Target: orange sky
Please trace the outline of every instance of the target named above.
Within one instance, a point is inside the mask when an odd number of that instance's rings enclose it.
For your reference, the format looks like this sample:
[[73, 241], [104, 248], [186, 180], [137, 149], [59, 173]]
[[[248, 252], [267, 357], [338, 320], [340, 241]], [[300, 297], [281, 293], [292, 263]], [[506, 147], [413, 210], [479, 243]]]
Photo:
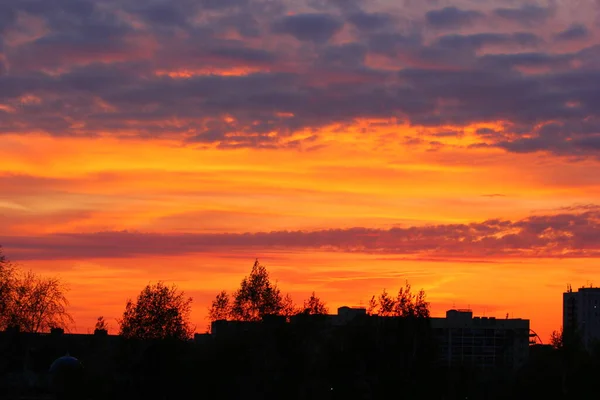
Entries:
[[234, 290], [258, 256], [281, 286], [299, 302], [314, 290], [332, 307], [364, 304], [381, 290], [396, 291], [406, 280], [427, 292], [435, 316], [452, 307], [471, 307], [476, 315], [527, 317], [544, 340], [561, 324], [561, 294], [569, 282], [575, 287], [599, 281], [600, 235], [599, 174], [600, 115], [597, 105], [600, 77], [596, 9], [573, 10], [556, 2], [518, 3], [507, 9], [458, 0], [446, 8], [429, 8], [425, 3], [406, 9], [394, 2], [382, 0], [366, 6], [349, 0], [346, 8], [282, 1], [280, 6], [233, 1], [197, 9], [167, 2], [158, 9], [83, 1], [90, 9], [20, 8], [19, 1], [11, 0], [7, 22], [0, 21], [0, 244], [9, 258], [29, 269], [61, 276], [69, 283], [76, 332], [88, 332], [100, 314], [116, 329], [127, 298], [135, 296], [145, 284], [159, 280], [174, 282], [194, 297], [193, 319], [198, 331], [204, 331], [209, 300], [221, 289]]
[[[548, 162], [545, 156], [506, 154], [500, 151], [472, 150], [461, 162], [460, 149], [432, 152], [390, 144], [383, 149], [358, 148], [350, 141], [310, 151], [194, 149], [167, 142], [129, 141], [7, 136], [0, 154], [6, 169], [1, 176], [3, 186], [11, 195], [2, 197], [3, 219], [14, 244], [20, 239], [68, 232], [83, 233], [122, 231], [170, 233], [233, 233], [363, 227], [387, 229], [394, 227], [480, 222], [495, 216], [515, 221], [536, 214], [551, 214], [562, 205], [593, 203], [599, 187], [588, 175], [590, 163]], [[579, 285], [598, 278], [595, 258], [527, 258], [473, 255], [444, 257], [436, 262], [419, 255], [350, 253], [309, 248], [272, 249], [253, 246], [231, 249], [186, 249], [180, 254], [141, 254], [102, 258], [94, 254], [70, 256], [68, 247], [78, 244], [67, 242], [59, 260], [38, 255], [28, 256], [26, 248], [14, 249], [8, 244], [4, 251], [27, 268], [61, 275], [71, 286], [70, 296], [77, 332], [91, 329], [97, 315], [105, 315], [116, 331], [118, 318], [128, 297], [134, 297], [146, 283], [158, 280], [174, 282], [194, 297], [194, 321], [200, 332], [206, 327], [206, 308], [218, 289], [234, 290], [243, 276], [247, 274], [255, 257], [261, 258], [285, 292], [290, 292], [298, 302], [315, 289], [332, 307], [364, 304], [383, 289], [396, 290], [407, 280], [427, 291], [435, 315], [441, 315], [450, 307], [472, 308], [476, 314], [532, 318], [532, 327], [544, 337], [560, 325], [561, 294], [567, 283]]]

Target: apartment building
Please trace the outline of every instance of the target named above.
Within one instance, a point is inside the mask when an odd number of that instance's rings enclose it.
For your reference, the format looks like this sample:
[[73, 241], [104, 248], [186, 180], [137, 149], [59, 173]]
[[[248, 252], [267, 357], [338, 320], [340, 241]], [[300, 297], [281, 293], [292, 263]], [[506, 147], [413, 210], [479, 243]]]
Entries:
[[569, 286], [563, 294], [563, 329], [566, 331], [577, 331], [586, 349], [590, 350], [594, 342], [600, 339], [600, 288], [592, 287], [581, 287], [576, 292]]
[[445, 318], [431, 318], [431, 324], [440, 347], [440, 355], [442, 362], [448, 366], [464, 365], [485, 368], [506, 368], [517, 369], [527, 361], [529, 353], [530, 321], [525, 319], [499, 319], [492, 317], [474, 317], [472, 310], [448, 310]]

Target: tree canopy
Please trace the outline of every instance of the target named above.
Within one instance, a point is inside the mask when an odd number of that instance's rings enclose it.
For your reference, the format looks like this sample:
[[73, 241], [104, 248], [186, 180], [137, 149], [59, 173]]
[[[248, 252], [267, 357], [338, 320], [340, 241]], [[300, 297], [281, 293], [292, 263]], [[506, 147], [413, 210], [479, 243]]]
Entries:
[[289, 321], [289, 318], [300, 313], [301, 310], [297, 307], [292, 298], [290, 294], [286, 294], [282, 301], [282, 307], [280, 313], [280, 315], [285, 316]]
[[377, 314], [381, 316], [394, 316], [405, 317], [430, 318], [430, 305], [426, 300], [426, 294], [422, 289], [416, 294], [412, 293], [410, 284], [406, 282], [404, 287], [400, 288], [397, 296], [394, 298], [384, 289], [378, 297], [373, 296], [369, 302], [367, 309], [368, 315]]
[[66, 297], [68, 287], [57, 277], [49, 277], [40, 275], [32, 271], [24, 271], [10, 262], [2, 252], [0, 247], [0, 328], [17, 327], [26, 332], [41, 332], [48, 331], [53, 328], [67, 328], [73, 321], [67, 310], [69, 303]]
[[312, 292], [311, 296], [306, 300], [304, 301], [303, 305], [304, 313], [312, 315], [324, 315], [328, 313], [328, 309], [325, 303], [320, 298], [316, 296], [315, 292]]
[[13, 284], [14, 274], [14, 268], [3, 253], [2, 247], [0, 245], [0, 324], [1, 322], [2, 316], [6, 315], [7, 309], [9, 304], [9, 300]]
[[226, 320], [230, 317], [231, 313], [231, 309], [230, 298], [226, 291], [222, 290], [212, 302], [211, 306], [209, 309], [209, 319], [212, 321], [222, 320]]
[[120, 334], [126, 338], [145, 339], [163, 339], [167, 338], [182, 339], [190, 339], [193, 335], [194, 329], [190, 322], [190, 317], [192, 298], [186, 297], [183, 291], [178, 290], [175, 285], [167, 286], [161, 281], [153, 285], [149, 284], [142, 290], [135, 302], [128, 300], [120, 324]]
[[279, 314], [282, 309], [282, 297], [277, 284], [272, 284], [266, 267], [261, 264], [256, 260], [252, 268], [250, 275], [242, 280], [239, 290], [235, 291], [231, 312], [234, 319], [244, 321], [253, 321], [260, 320], [266, 315], [270, 315]]
[[243, 278], [238, 289], [231, 296], [225, 291], [221, 291], [213, 301], [209, 310], [209, 319], [212, 321], [223, 319], [242, 321], [260, 321], [265, 315], [283, 315], [295, 309], [289, 297], [282, 298], [281, 292], [276, 283], [272, 283], [268, 272], [265, 266], [261, 264], [256, 260], [249, 275]]

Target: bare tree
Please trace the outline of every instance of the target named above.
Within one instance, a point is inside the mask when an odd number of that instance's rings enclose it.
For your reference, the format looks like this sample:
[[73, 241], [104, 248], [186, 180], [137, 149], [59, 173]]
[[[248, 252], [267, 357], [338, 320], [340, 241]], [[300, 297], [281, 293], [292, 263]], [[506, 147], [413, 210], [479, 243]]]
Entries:
[[8, 304], [4, 322], [5, 326], [17, 326], [25, 332], [39, 332], [48, 331], [53, 328], [67, 328], [74, 321], [67, 311], [69, 303], [65, 295], [68, 288], [59, 278], [42, 276], [30, 271], [24, 273], [19, 271], [14, 276], [11, 289], [8, 298]]
[[147, 339], [162, 339], [166, 338], [187, 339], [193, 337], [194, 329], [190, 323], [190, 317], [192, 297], [185, 297], [184, 291], [179, 291], [175, 285], [169, 287], [161, 282], [151, 285], [147, 285], [139, 295], [136, 302], [128, 299], [123, 317], [120, 321], [120, 334], [126, 338]]
[[312, 292], [311, 296], [306, 300], [305, 300], [303, 304], [304, 312], [308, 314], [315, 315], [325, 315], [328, 313], [328, 309], [325, 304], [320, 298], [315, 295], [315, 292]]

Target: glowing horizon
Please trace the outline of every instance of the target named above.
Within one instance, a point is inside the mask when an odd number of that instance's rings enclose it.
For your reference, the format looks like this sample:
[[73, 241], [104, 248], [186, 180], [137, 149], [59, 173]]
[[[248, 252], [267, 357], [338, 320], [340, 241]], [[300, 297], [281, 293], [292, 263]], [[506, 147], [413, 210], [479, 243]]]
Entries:
[[171, 281], [194, 297], [193, 322], [201, 333], [210, 301], [219, 290], [234, 290], [257, 257], [265, 264], [284, 293], [290, 292], [298, 303], [315, 290], [334, 311], [339, 306], [364, 304], [384, 288], [393, 293], [407, 280], [427, 292], [435, 316], [451, 307], [471, 307], [477, 315], [527, 317], [544, 340], [561, 325], [562, 293], [568, 283], [578, 287], [599, 279], [600, 239], [600, 112], [599, 13], [596, 5], [584, 2], [576, 9], [551, 1], [516, 2], [509, 7], [458, 0], [446, 7], [381, 0], [367, 4], [358, 0], [307, 2], [246, 0], [140, 3], [59, 0], [43, 7], [9, 0], [0, 27], [0, 244], [10, 259], [27, 268], [65, 278], [78, 332], [87, 332], [100, 314], [113, 321], [148, 282]]

